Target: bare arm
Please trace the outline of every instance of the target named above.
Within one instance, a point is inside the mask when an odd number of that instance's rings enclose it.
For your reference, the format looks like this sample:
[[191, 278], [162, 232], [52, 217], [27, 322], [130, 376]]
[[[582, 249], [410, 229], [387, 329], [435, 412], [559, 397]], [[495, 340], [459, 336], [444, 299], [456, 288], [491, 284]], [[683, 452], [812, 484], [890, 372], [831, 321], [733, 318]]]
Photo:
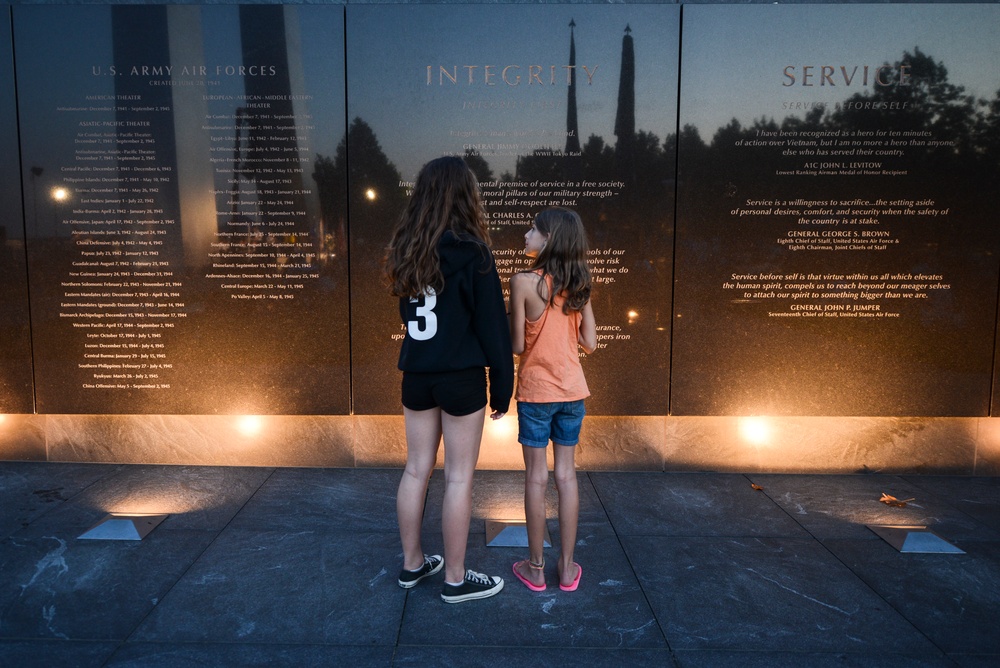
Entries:
[[587, 354], [591, 354], [596, 350], [597, 346], [596, 323], [592, 308], [591, 302], [589, 300], [581, 310], [582, 316], [579, 333], [578, 341], [580, 345]]
[[519, 355], [524, 352], [525, 340], [524, 326], [525, 322], [525, 292], [529, 287], [530, 280], [525, 280], [528, 275], [515, 273], [511, 276], [510, 283], [510, 331], [513, 353]]

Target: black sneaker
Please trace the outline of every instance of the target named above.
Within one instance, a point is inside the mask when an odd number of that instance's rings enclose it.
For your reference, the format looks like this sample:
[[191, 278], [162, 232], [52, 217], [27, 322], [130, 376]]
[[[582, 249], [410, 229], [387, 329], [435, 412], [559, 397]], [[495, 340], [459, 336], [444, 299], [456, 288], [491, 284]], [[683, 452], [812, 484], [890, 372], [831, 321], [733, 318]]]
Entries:
[[470, 600], [488, 598], [500, 592], [504, 585], [504, 580], [497, 576], [488, 576], [467, 569], [462, 585], [444, 584], [441, 596], [442, 600], [447, 603], [458, 603]]
[[424, 555], [424, 563], [420, 568], [415, 571], [401, 570], [398, 580], [399, 587], [408, 588], [413, 587], [423, 579], [439, 572], [444, 567], [444, 561], [442, 557], [438, 555], [434, 555], [430, 556]]

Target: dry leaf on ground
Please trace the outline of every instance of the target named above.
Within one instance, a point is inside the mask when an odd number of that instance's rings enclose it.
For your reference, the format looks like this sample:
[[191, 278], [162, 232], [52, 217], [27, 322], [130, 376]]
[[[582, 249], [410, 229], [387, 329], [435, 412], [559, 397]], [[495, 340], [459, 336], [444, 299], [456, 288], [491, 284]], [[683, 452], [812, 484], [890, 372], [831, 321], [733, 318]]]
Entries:
[[912, 498], [904, 500], [900, 500], [893, 496], [889, 495], [885, 493], [882, 493], [882, 496], [879, 501], [893, 507], [905, 507], [907, 503], [915, 500], [915, 498]]

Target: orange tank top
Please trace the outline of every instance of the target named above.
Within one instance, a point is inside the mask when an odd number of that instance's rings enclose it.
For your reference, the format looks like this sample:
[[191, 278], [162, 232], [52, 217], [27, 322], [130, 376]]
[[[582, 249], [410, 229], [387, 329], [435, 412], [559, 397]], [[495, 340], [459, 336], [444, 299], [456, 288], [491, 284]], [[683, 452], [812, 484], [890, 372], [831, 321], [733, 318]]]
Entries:
[[[582, 312], [571, 310], [568, 315], [562, 312], [563, 299], [557, 295], [552, 306], [548, 306], [536, 321], [525, 320], [525, 347], [519, 359], [517, 379], [516, 400], [537, 403], [573, 401], [587, 398], [590, 394], [579, 359], [578, 346], [579, 329], [582, 316]], [[551, 276], [544, 276], [550, 293], [552, 289]]]

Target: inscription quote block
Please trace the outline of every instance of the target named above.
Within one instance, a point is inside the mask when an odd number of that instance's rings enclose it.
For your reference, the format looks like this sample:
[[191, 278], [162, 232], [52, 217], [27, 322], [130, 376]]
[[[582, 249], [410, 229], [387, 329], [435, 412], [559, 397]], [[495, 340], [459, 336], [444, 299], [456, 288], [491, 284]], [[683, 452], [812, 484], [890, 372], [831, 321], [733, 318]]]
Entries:
[[983, 416], [989, 413], [998, 277], [994, 190], [1000, 146], [987, 128], [997, 125], [1000, 47], [992, 34], [1000, 25], [1000, 11], [994, 6], [694, 6], [685, 8], [679, 151], [679, 184], [671, 412], [680, 415], [757, 415]]

